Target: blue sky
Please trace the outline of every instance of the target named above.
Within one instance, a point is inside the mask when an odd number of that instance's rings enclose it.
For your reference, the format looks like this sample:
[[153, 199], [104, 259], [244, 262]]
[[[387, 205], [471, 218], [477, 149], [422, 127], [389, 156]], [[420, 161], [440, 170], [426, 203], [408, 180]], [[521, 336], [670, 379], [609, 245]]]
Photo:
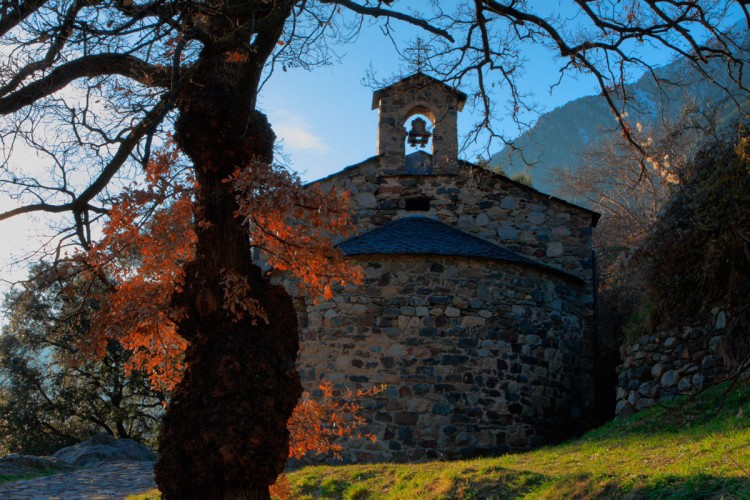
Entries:
[[[413, 67], [401, 59], [392, 44], [376, 26], [364, 26], [356, 42], [335, 48], [342, 58], [340, 63], [307, 71], [302, 69], [276, 70], [262, 93], [259, 102], [291, 158], [291, 166], [307, 181], [318, 179], [376, 154], [377, 110], [371, 110], [372, 89], [362, 83], [370, 67], [381, 79], [413, 73]], [[526, 47], [523, 54], [526, 59], [519, 87], [542, 112], [549, 111], [572, 100], [600, 92], [593, 77], [567, 75], [559, 80], [559, 62], [552, 51], [538, 45]], [[539, 0], [529, 3], [529, 8], [542, 17], [559, 16], [571, 28], [586, 23], [577, 7], [571, 7], [571, 0]], [[633, 44], [624, 48], [637, 50], [639, 55], [655, 65], [667, 64], [672, 55], [643, 44]], [[404, 45], [412, 44], [422, 32], [408, 24], [391, 21], [395, 36]], [[468, 132], [477, 119], [468, 105], [459, 116], [459, 134]], [[520, 133], [511, 120], [497, 115], [502, 133], [512, 140]], [[485, 142], [463, 150], [462, 158], [474, 161], [478, 153], [484, 153]], [[399, 0], [392, 7], [402, 9], [412, 6], [424, 6], [424, 1]], [[440, 1], [440, 6], [447, 11], [458, 1]], [[497, 152], [503, 144], [495, 142], [490, 152]], [[633, 82], [641, 74], [631, 74]], [[615, 9], [625, 4], [613, 3]], [[533, 124], [535, 115], [527, 117]]]
[[[262, 109], [267, 115], [278, 137], [283, 140], [285, 152], [291, 156], [291, 166], [306, 181], [318, 179], [374, 155], [376, 151], [377, 125], [377, 110], [371, 110], [372, 90], [363, 83], [369, 67], [375, 71], [380, 79], [413, 72], [413, 68], [399, 57], [391, 42], [376, 27], [363, 30], [357, 42], [338, 48], [343, 58], [340, 63], [316, 68], [311, 71], [294, 68], [286, 72], [276, 71], [262, 93], [259, 102]], [[567, 78], [550, 91], [550, 86], [557, 81], [558, 75], [550, 53], [538, 46], [527, 51], [528, 62], [524, 68], [523, 91], [534, 95], [532, 100], [540, 105], [540, 109], [549, 111], [574, 99], [595, 93], [597, 89], [593, 80]], [[404, 24], [394, 24], [396, 35], [408, 44], [414, 42], [420, 31]], [[459, 134], [468, 132], [476, 119], [468, 105], [459, 116]], [[511, 138], [519, 134], [511, 120], [501, 119], [501, 129]], [[461, 153], [465, 159], [473, 161], [484, 146], [478, 144]]]
[[[306, 181], [321, 178], [374, 155], [376, 151], [377, 111], [371, 109], [373, 89], [362, 84], [369, 67], [381, 78], [410, 74], [414, 70], [399, 57], [394, 47], [377, 26], [365, 26], [355, 43], [335, 48], [342, 60], [329, 66], [315, 68], [311, 71], [293, 68], [285, 72], [277, 69], [260, 95], [259, 106], [267, 115], [279, 139], [283, 140], [285, 152], [290, 156], [290, 165]], [[558, 80], [558, 66], [549, 52], [538, 46], [524, 52], [528, 62], [524, 65], [525, 75], [521, 82], [522, 90], [533, 95], [532, 101], [538, 103], [540, 111], [549, 111], [574, 99], [598, 92], [592, 79], [565, 79], [551, 91], [550, 86]], [[24, 275], [23, 268], [8, 268], [11, 258], [36, 249], [41, 241], [38, 235], [53, 234], [43, 216], [37, 221], [20, 217], [0, 224], [0, 278], [16, 279]], [[570, 11], [570, 0], [539, 0], [530, 4], [542, 14], [556, 13], [566, 16]], [[392, 22], [396, 37], [407, 43], [414, 41], [419, 33], [416, 29], [402, 23]], [[468, 132], [476, 119], [468, 105], [459, 116], [459, 134]], [[501, 129], [510, 138], [519, 134], [509, 119], [499, 115]], [[463, 158], [473, 161], [485, 144], [477, 144], [462, 153]], [[652, 51], [648, 56], [659, 65], [667, 62], [667, 55]], [[405, 5], [424, 5], [425, 2], [400, 0], [393, 6], [401, 8]], [[0, 198], [0, 210], [11, 208], [13, 203]], [[446, 9], [455, 2], [441, 1], [440, 6]], [[501, 145], [497, 142], [491, 152], [496, 152]]]

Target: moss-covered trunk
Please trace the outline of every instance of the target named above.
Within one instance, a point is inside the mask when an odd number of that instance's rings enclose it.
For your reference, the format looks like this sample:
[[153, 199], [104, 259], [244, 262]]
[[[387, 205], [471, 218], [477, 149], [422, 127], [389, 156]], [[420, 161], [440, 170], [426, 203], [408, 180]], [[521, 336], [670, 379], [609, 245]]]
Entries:
[[[247, 229], [235, 215], [237, 208], [232, 187], [226, 180], [235, 169], [251, 162], [271, 163], [274, 135], [265, 117], [248, 104], [248, 98], [256, 89], [240, 88], [242, 79], [233, 73], [222, 54], [203, 53], [199, 68], [193, 77], [196, 91], [180, 104], [180, 116], [176, 125], [176, 141], [193, 162], [198, 183], [196, 202], [197, 244], [195, 260], [187, 267], [184, 289], [173, 301], [185, 314], [178, 326], [180, 334], [190, 342], [185, 358], [187, 370], [166, 411], [159, 441], [160, 458], [156, 466], [156, 481], [165, 499], [212, 498], [269, 498], [268, 487], [283, 469], [288, 453], [288, 433], [285, 425], [302, 391], [295, 365], [298, 348], [297, 325], [292, 301], [282, 288], [270, 285], [252, 263]], [[252, 297], [259, 300], [269, 321], [247, 315], [240, 318], [225, 308], [225, 286], [222, 281], [228, 274], [245, 279], [250, 286]]]

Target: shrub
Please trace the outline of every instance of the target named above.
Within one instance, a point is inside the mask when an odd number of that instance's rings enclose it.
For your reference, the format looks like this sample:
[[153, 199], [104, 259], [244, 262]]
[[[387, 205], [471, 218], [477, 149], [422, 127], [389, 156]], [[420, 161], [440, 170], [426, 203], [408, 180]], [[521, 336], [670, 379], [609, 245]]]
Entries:
[[715, 306], [724, 309], [735, 322], [747, 322], [750, 303], [750, 173], [744, 146], [748, 140], [746, 131], [740, 128], [740, 135], [721, 141], [715, 141], [698, 153], [694, 161], [679, 172], [681, 187], [669, 201], [641, 252], [641, 258], [645, 257], [648, 298], [654, 308], [655, 318], [661, 326], [677, 326], [688, 322], [704, 320]]

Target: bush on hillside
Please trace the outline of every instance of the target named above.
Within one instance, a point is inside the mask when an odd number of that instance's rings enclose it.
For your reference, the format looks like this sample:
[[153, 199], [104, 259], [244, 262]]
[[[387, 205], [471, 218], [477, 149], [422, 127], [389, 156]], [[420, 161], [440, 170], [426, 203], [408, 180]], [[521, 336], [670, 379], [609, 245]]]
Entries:
[[639, 253], [637, 263], [644, 264], [648, 303], [644, 307], [650, 310], [651, 320], [660, 327], [672, 327], [692, 323], [700, 323], [711, 317], [711, 310], [718, 307], [725, 311], [730, 319], [730, 327], [746, 325], [750, 316], [750, 164], [748, 160], [748, 132], [741, 128], [739, 134], [726, 140], [714, 142], [697, 154], [695, 160], [679, 172], [680, 187], [667, 204], [654, 229]]

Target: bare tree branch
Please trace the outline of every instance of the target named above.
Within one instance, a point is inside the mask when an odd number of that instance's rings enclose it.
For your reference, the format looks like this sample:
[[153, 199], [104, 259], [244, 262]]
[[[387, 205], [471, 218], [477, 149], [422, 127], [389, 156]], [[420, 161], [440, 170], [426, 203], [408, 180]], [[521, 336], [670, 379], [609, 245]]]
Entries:
[[3, 2], [0, 8], [0, 12], [3, 16], [0, 16], [0, 36], [4, 36], [7, 32], [15, 27], [21, 22], [42, 7], [48, 0], [28, 0], [20, 3], [18, 1], [10, 2]]
[[450, 33], [443, 29], [439, 28], [423, 19], [398, 11], [376, 7], [368, 7], [349, 0], [319, 0], [323, 4], [332, 4], [339, 5], [361, 15], [376, 18], [382, 17], [395, 19], [406, 22], [423, 29], [428, 32], [452, 42], [455, 40]]
[[15, 112], [35, 102], [60, 90], [75, 80], [82, 78], [91, 78], [104, 75], [120, 75], [128, 77], [147, 85], [161, 87], [169, 87], [171, 83], [171, 76], [169, 72], [148, 64], [133, 56], [117, 54], [100, 54], [79, 58], [56, 68], [46, 76], [0, 99], [0, 114], [7, 114]]

